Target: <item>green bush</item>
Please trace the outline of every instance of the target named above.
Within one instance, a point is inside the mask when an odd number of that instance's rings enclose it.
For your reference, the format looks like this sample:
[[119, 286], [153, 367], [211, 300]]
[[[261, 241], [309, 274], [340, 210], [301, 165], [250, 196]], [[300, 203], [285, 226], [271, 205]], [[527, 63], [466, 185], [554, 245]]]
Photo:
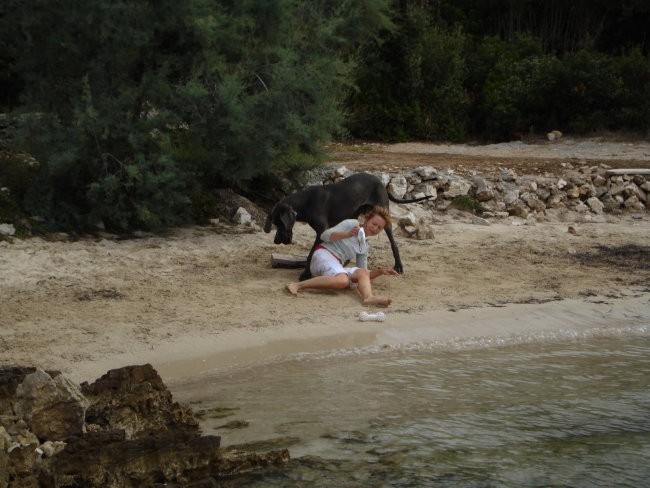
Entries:
[[593, 52], [581, 51], [564, 55], [559, 63], [555, 63], [554, 69], [550, 74], [551, 81], [540, 94], [544, 97], [537, 102], [538, 107], [544, 106], [558, 114], [557, 126], [562, 130], [573, 133], [584, 134], [591, 131], [609, 128], [611, 113], [616, 107], [622, 87], [622, 80], [616, 71], [612, 56]]
[[535, 91], [548, 65], [554, 61], [553, 57], [543, 55], [539, 42], [527, 36], [521, 36], [508, 43], [493, 37], [487, 37], [480, 43], [472, 57], [472, 73], [470, 77], [479, 95], [476, 101], [475, 113], [476, 119], [474, 126], [476, 131], [489, 139], [506, 140], [523, 137], [534, 129], [534, 111], [530, 109], [532, 102], [531, 96]]
[[555, 129], [574, 134], [585, 134], [603, 129], [618, 130], [622, 129], [647, 130], [648, 96], [650, 84], [648, 80], [648, 61], [638, 54], [620, 58], [595, 52], [581, 51], [558, 57], [536, 53], [523, 57], [503, 55], [487, 73], [480, 102], [480, 123], [479, 130], [489, 138], [502, 140], [517, 137], [521, 138], [528, 133], [543, 133]]
[[350, 69], [356, 47], [387, 22], [387, 0], [358, 0], [327, 3], [284, 0], [269, 2], [258, 0], [206, 0], [135, 2], [129, 0], [82, 2], [37, 0], [29, 3], [7, 0], [0, 16], [0, 34], [7, 49], [0, 56], [1, 65], [9, 70], [1, 79], [20, 94], [6, 105], [17, 106], [25, 121], [13, 139], [15, 148], [33, 155], [41, 164], [37, 180], [26, 193], [26, 207], [44, 217], [52, 228], [80, 229], [100, 223], [115, 231], [137, 227], [158, 228], [190, 219], [192, 194], [221, 185], [251, 191], [259, 180], [310, 168], [320, 155], [320, 144], [341, 128], [340, 99], [350, 83]]
[[4, 187], [8, 189], [17, 201], [22, 201], [30, 186], [34, 184], [38, 174], [39, 163], [32, 157], [29, 154], [11, 151], [0, 151], [0, 188]]
[[619, 91], [615, 107], [611, 110], [610, 129], [623, 129], [637, 131], [646, 134], [650, 133], [650, 56], [642, 54], [639, 49], [635, 49], [623, 55], [615, 57], [613, 61], [616, 71], [620, 77], [622, 84]]
[[5, 223], [14, 224], [19, 220], [25, 218], [25, 216], [12, 194], [6, 187], [0, 187], [0, 223]]
[[[422, 2], [409, 0], [397, 3], [393, 18], [396, 28], [385, 32], [380, 42], [364, 50], [355, 74], [356, 89], [349, 98], [347, 126], [351, 135], [357, 138], [393, 141], [420, 139], [435, 140], [465, 140], [468, 136], [486, 140], [508, 140], [543, 134], [555, 128], [567, 133], [586, 134], [604, 129], [647, 132], [650, 119], [650, 71], [647, 52], [647, 36], [643, 36], [638, 26], [647, 24], [648, 9], [637, 2], [615, 5], [519, 3], [507, 2], [497, 8], [484, 2]], [[587, 12], [597, 12], [603, 23], [593, 23]]]
[[410, 3], [401, 16], [396, 18], [397, 28], [388, 34], [381, 44], [369, 46], [362, 54], [355, 76], [357, 87], [348, 100], [348, 112], [347, 126], [352, 136], [367, 139], [399, 140], [412, 139], [434, 139], [463, 140], [467, 134], [468, 97], [463, 85], [465, 74], [465, 37], [459, 29], [448, 30], [431, 24], [431, 20], [424, 7]]
[[194, 221], [201, 225], [208, 225], [210, 218], [216, 218], [219, 214], [219, 203], [217, 197], [211, 193], [205, 190], [195, 192], [191, 199], [192, 216]]

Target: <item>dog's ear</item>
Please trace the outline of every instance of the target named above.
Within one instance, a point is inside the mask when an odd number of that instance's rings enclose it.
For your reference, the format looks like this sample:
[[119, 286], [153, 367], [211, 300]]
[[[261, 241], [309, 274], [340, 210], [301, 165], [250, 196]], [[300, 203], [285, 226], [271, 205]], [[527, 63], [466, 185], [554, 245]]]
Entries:
[[263, 229], [265, 233], [269, 233], [271, 231], [272, 225], [272, 217], [273, 211], [272, 211], [268, 213]]
[[293, 208], [287, 205], [283, 210], [281, 214], [280, 219], [283, 224], [287, 230], [292, 229], [293, 225], [295, 224], [297, 213]]

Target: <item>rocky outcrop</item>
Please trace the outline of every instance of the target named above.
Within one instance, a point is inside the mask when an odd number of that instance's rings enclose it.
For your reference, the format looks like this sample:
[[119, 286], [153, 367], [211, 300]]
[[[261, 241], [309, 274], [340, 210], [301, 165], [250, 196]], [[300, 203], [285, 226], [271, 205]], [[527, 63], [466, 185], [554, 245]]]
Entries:
[[85, 432], [84, 418], [86, 403], [78, 387], [58, 372], [47, 373], [38, 369], [25, 375], [21, 383], [17, 385], [13, 410], [15, 415], [29, 425], [30, 430], [39, 440], [62, 440], [70, 436], [80, 435]]
[[194, 432], [198, 432], [198, 423], [190, 409], [173, 401], [171, 394], [158, 374], [150, 364], [144, 366], [111, 370], [91, 384], [81, 383], [81, 390], [89, 404], [85, 417], [89, 429], [97, 431], [123, 430], [126, 440], [148, 437], [153, 433], [172, 430]]
[[29, 487], [85, 487], [216, 486], [220, 480], [251, 472], [271, 464], [284, 464], [290, 459], [286, 449], [260, 454], [221, 450], [219, 436], [201, 436], [195, 417], [190, 409], [175, 402], [157, 372], [148, 364], [112, 370], [91, 384], [75, 385], [58, 372], [22, 366], [0, 366], [0, 488]]

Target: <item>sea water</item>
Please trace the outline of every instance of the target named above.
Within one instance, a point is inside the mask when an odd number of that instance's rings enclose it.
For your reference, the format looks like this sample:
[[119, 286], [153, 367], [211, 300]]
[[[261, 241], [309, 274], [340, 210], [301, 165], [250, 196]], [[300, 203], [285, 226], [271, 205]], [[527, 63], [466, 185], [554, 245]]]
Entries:
[[202, 414], [202, 432], [222, 436], [222, 445], [264, 450], [288, 448], [292, 459], [287, 467], [268, 469], [228, 486], [278, 487], [650, 487], [650, 333], [646, 325], [580, 337], [499, 345], [462, 344], [347, 351], [289, 359], [256, 367], [214, 373], [194, 384], [188, 383], [175, 394]]

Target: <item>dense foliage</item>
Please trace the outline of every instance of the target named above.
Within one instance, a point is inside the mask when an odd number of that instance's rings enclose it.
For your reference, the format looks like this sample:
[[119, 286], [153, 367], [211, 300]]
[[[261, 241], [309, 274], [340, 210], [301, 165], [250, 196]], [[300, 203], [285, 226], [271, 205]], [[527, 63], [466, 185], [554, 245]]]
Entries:
[[[281, 176], [291, 179], [320, 160], [322, 143], [334, 136], [389, 140], [503, 140], [557, 129], [579, 135], [602, 129], [635, 131], [647, 134], [650, 129], [650, 60], [648, 56], [650, 5], [640, 0], [580, 0], [576, 2], [517, 0], [221, 0], [97, 0], [90, 2], [39, 0], [5, 0], [0, 7], [0, 112], [0, 187], [9, 186], [24, 212], [42, 217], [50, 228], [82, 229], [99, 225], [115, 230], [162, 227], [200, 218], [214, 207], [213, 188], [230, 187], [259, 198], [278, 188]], [[19, 168], [29, 159], [29, 172]]]
[[79, 229], [101, 223], [109, 228], [160, 227], [189, 220], [194, 201], [204, 199], [206, 190], [222, 185], [248, 190], [259, 182], [309, 167], [319, 155], [319, 145], [341, 127], [340, 99], [350, 83], [349, 68], [356, 47], [379, 28], [390, 25], [384, 1], [356, 0], [305, 2], [298, 0], [233, 0], [144, 1], [100, 0], [90, 2], [38, 0], [6, 0], [0, 18], [5, 108], [14, 108], [12, 150], [31, 154], [41, 165], [23, 203], [31, 214], [42, 216], [55, 227]]
[[460, 141], [471, 137], [487, 140], [506, 140], [556, 129], [576, 134], [584, 134], [598, 130], [625, 130], [647, 134], [650, 129], [650, 67], [649, 48], [650, 4], [637, 0], [614, 1], [610, 0], [567, 2], [559, 0], [532, 1], [510, 0], [431, 0], [427, 1], [398, 1], [394, 20], [397, 28], [386, 32], [375, 46], [367, 46], [356, 72], [357, 89], [348, 99], [349, 117], [347, 121], [350, 132], [354, 137], [387, 140], [423, 139]]

